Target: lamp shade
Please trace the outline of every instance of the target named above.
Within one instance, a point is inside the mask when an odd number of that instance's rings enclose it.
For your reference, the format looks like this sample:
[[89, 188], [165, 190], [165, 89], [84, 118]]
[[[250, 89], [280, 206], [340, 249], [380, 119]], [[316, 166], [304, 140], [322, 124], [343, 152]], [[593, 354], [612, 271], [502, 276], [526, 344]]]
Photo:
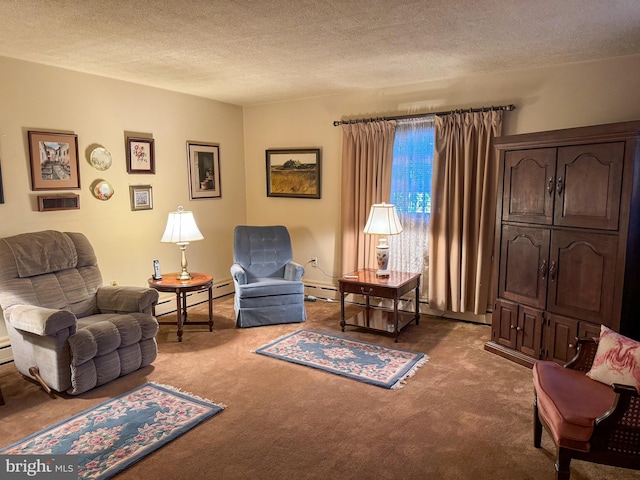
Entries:
[[372, 204], [367, 222], [363, 231], [367, 234], [382, 235], [395, 235], [401, 233], [403, 229], [398, 217], [396, 210], [395, 205], [382, 203], [383, 204]]
[[181, 244], [205, 239], [198, 228], [193, 215], [192, 211], [185, 211], [181, 205], [176, 212], [169, 212], [168, 216], [166, 228], [160, 242]]

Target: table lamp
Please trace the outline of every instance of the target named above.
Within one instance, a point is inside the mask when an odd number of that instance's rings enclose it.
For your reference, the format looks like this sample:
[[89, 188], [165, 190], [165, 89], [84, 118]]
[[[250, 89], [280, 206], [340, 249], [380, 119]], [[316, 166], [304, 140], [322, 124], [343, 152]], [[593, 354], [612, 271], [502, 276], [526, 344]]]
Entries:
[[389, 259], [389, 247], [386, 236], [399, 234], [403, 230], [396, 211], [395, 205], [382, 203], [383, 204], [372, 204], [367, 222], [363, 231], [365, 234], [380, 235], [379, 242], [376, 248], [376, 257], [378, 265], [378, 269], [376, 273], [376, 277], [389, 277], [388, 265]]
[[183, 281], [191, 280], [191, 276], [187, 270], [186, 247], [190, 242], [205, 239], [198, 228], [193, 215], [192, 211], [185, 211], [182, 206], [179, 206], [177, 211], [169, 213], [166, 228], [160, 242], [177, 244], [180, 248], [181, 252], [181, 266], [182, 270], [177, 279]]

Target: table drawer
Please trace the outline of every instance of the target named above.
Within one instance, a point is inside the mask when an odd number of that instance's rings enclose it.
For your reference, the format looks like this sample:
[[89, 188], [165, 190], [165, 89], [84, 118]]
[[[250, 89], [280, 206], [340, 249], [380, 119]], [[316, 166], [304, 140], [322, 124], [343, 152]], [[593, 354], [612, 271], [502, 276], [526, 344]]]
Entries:
[[341, 282], [340, 287], [342, 293], [350, 293], [366, 295], [387, 298], [395, 298], [397, 292], [397, 288], [387, 287], [378, 285], [350, 283], [348, 282]]

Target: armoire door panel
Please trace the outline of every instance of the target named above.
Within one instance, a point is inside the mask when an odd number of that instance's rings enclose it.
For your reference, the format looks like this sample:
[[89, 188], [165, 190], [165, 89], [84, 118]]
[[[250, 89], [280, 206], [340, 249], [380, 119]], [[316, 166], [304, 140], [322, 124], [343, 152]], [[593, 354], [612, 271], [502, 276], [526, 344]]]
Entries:
[[505, 155], [505, 160], [503, 202], [503, 220], [551, 225], [553, 216], [553, 206], [555, 182], [556, 154], [558, 150], [554, 148], [509, 151]]
[[568, 231], [553, 231], [551, 242], [547, 309], [552, 312], [570, 316], [596, 323], [604, 323], [611, 319], [613, 298], [615, 288], [614, 279], [618, 237], [614, 235]]
[[499, 296], [511, 300], [542, 309], [545, 305], [547, 292], [547, 278], [550, 231], [546, 229], [504, 225], [502, 230], [501, 247]]
[[591, 339], [594, 338], [598, 339], [600, 335], [601, 325], [599, 324], [595, 324], [587, 322], [579, 322], [578, 335], [579, 338], [587, 338]]
[[517, 344], [516, 339], [518, 319], [518, 308], [517, 304], [505, 301], [497, 300], [492, 316], [493, 340], [499, 344], [515, 350]]
[[563, 147], [558, 149], [555, 210], [554, 217], [554, 225], [599, 229], [618, 230], [620, 195], [624, 157], [624, 142], [608, 143]]
[[563, 364], [569, 361], [575, 356], [578, 332], [578, 321], [574, 319], [557, 316], [548, 314], [548, 325], [545, 333], [547, 353], [547, 360], [555, 361], [559, 363]]
[[543, 315], [542, 311], [528, 307], [519, 306], [517, 333], [517, 344], [516, 348], [525, 354], [535, 358], [540, 358], [542, 331]]

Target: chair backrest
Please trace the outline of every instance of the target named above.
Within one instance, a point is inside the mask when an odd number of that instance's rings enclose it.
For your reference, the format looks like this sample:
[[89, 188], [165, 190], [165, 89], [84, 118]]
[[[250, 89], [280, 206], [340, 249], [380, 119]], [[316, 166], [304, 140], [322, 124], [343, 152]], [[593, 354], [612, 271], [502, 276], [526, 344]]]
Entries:
[[49, 230], [38, 232], [27, 233], [0, 239], [0, 307], [5, 311], [18, 304], [39, 306], [47, 308], [69, 310], [79, 317], [90, 315], [98, 312], [95, 298], [98, 287], [102, 285], [102, 279], [93, 248], [86, 237], [82, 233], [61, 232]]
[[292, 248], [289, 234], [285, 226], [236, 226], [234, 232], [234, 263], [240, 264], [245, 270], [249, 279], [271, 277], [284, 277], [285, 265], [292, 260]]

